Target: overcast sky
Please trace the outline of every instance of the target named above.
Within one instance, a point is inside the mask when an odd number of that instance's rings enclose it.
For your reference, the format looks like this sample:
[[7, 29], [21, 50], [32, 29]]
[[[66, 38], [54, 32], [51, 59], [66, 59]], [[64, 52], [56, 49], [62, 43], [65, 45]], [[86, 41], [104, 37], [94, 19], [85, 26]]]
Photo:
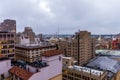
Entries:
[[17, 32], [19, 32], [23, 31], [25, 26], [29, 26], [32, 27], [34, 32], [38, 33], [49, 34], [53, 34], [59, 31], [60, 34], [73, 34], [80, 29], [81, 30], [87, 30], [91, 32], [93, 33], [91, 34], [106, 34], [119, 33], [120, 31], [120, 0], [0, 0], [0, 22], [1, 22], [5, 19], [15, 19], [17, 22]]

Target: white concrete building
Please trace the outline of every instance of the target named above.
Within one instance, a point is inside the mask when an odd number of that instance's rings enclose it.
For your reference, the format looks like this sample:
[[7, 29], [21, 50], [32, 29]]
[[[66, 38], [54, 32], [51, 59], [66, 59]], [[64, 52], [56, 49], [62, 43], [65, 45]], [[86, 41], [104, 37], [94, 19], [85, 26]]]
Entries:
[[[49, 80], [49, 79], [61, 74], [62, 74], [62, 58], [61, 60], [62, 54], [50, 54], [52, 53], [43, 55], [42, 60], [46, 62], [47, 62], [48, 66], [47, 66], [43, 68], [39, 68], [39, 72], [34, 74], [33, 75], [29, 80]], [[30, 71], [35, 72], [35, 68], [32, 67], [31, 69], [29, 66], [26, 66], [30, 68]]]
[[[17, 80], [21, 79], [20, 80], [22, 79], [23, 80], [51, 80], [51, 78], [55, 77], [62, 74], [62, 58], [61, 60], [62, 56], [62, 53], [58, 50], [51, 50], [44, 52], [42, 55], [42, 60], [43, 61], [29, 64], [26, 65], [26, 70], [23, 70], [18, 67], [13, 67], [15, 68], [10, 69], [10, 73], [14, 76], [12, 77], [16, 78]], [[24, 76], [22, 73], [26, 73]], [[18, 71], [16, 70], [19, 70], [19, 72], [18, 74]], [[20, 75], [19, 73], [21, 73]], [[27, 74], [28, 72], [28, 76]]]
[[20, 38], [20, 43], [21, 45], [30, 44], [30, 40], [28, 36], [22, 35]]
[[4, 58], [0, 58], [0, 80], [5, 78], [9, 76], [8, 70], [13, 67], [11, 65], [11, 60]]

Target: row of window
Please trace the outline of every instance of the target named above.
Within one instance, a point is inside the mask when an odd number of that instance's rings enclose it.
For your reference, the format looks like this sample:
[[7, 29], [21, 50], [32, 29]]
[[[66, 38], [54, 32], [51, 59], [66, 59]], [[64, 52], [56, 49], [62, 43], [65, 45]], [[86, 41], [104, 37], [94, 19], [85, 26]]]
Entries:
[[68, 75], [63, 74], [63, 79], [61, 80], [69, 80], [67, 79], [72, 80], [97, 80], [90, 77], [80, 75], [75, 73], [76, 74], [71, 73], [70, 75], [66, 74]]
[[0, 41], [0, 44], [14, 44], [14, 40], [7, 40], [5, 41]]
[[0, 34], [0, 38], [11, 38], [9, 37], [14, 38], [14, 34]]
[[14, 48], [14, 45], [2, 45], [1, 47], [0, 45], [0, 49], [3, 49]]
[[9, 53], [13, 53], [14, 51], [14, 49], [11, 49], [7, 50], [0, 50], [0, 53], [5, 54]]

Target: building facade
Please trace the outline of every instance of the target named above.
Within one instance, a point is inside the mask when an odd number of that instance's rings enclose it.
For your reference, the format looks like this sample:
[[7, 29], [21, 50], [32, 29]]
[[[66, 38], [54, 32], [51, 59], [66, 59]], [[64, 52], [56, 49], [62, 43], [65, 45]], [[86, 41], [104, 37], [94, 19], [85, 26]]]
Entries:
[[0, 54], [2, 54], [11, 59], [15, 59], [14, 58], [15, 51], [14, 53], [15, 49], [15, 43], [16, 29], [16, 22], [17, 21], [13, 20], [5, 19], [7, 20], [3, 20], [5, 21], [1, 23], [0, 26]]
[[119, 71], [113, 75], [112, 74], [114, 73], [109, 72], [106, 67], [106, 70], [102, 69], [95, 68], [84, 66], [78, 66], [74, 64], [74, 60], [71, 58], [67, 57], [63, 57], [63, 63], [62, 76], [62, 80], [119, 80], [118, 74], [119, 75], [120, 74]]
[[29, 39], [30, 39], [30, 43], [33, 43], [35, 40], [35, 33], [33, 31], [31, 27], [25, 27], [23, 34], [26, 34]]
[[66, 44], [66, 48], [64, 49], [65, 53], [64, 51], [65, 55], [65, 56], [69, 57], [73, 57], [77, 62], [77, 65], [83, 65], [87, 63], [88, 61], [94, 57], [94, 52], [95, 54], [94, 49], [95, 51], [94, 45], [94, 41], [91, 37], [91, 33], [87, 31], [80, 31], [74, 34], [76, 35], [72, 38], [70, 39], [72, 40], [66, 40], [68, 41], [64, 44]]
[[15, 45], [14, 47], [15, 44], [14, 42], [15, 36], [15, 34], [14, 33], [4, 32], [0, 32], [0, 40], [1, 38], [0, 43], [0, 54], [2, 54], [11, 59], [14, 59], [14, 57], [15, 51], [14, 53], [15, 49]]
[[5, 31], [9, 32], [16, 33], [16, 21], [14, 20], [6, 19], [1, 23], [0, 24], [0, 31]]
[[22, 44], [20, 45], [30, 44], [30, 40], [28, 36], [24, 34], [20, 33], [18, 33], [16, 37], [16, 44]]
[[16, 47], [15, 51], [16, 55], [15, 56], [17, 60], [22, 60], [28, 62], [33, 62], [41, 60], [41, 54], [46, 51], [51, 50], [56, 50], [56, 46], [54, 45], [46, 45], [34, 44], [30, 44], [28, 45], [16, 45], [15, 49]]
[[0, 54], [0, 66], [1, 64], [0, 69], [0, 80], [3, 80], [7, 78], [8, 76], [9, 78], [9, 74], [8, 70], [12, 68], [11, 64], [11, 60], [7, 58], [4, 58], [6, 57]]
[[[43, 53], [42, 54], [42, 61], [38, 61], [37, 63], [27, 64], [26, 63], [26, 67], [24, 70], [21, 66], [21, 68], [17, 66], [12, 67], [9, 71], [10, 75], [10, 80], [14, 80], [12, 79], [17, 80], [56, 80], [56, 77], [61, 76], [62, 72], [62, 58], [61, 60], [62, 56], [62, 53], [58, 50], [49, 50]], [[60, 78], [59, 80], [61, 80]]]
[[[106, 74], [107, 76], [107, 72], [103, 72], [102, 74], [100, 73], [99, 75], [95, 74], [94, 75], [91, 71], [91, 73], [86, 71], [83, 69], [83, 71], [81, 70], [82, 71], [77, 70], [77, 69], [81, 68], [80, 69], [83, 67], [80, 67], [76, 68], [76, 71], [74, 68], [63, 68], [63, 71], [62, 80], [110, 80], [108, 79], [107, 79]], [[96, 71], [96, 73], [100, 71], [98, 70], [88, 68], [85, 68], [92, 71]], [[112, 80], [114, 80], [113, 78]]]

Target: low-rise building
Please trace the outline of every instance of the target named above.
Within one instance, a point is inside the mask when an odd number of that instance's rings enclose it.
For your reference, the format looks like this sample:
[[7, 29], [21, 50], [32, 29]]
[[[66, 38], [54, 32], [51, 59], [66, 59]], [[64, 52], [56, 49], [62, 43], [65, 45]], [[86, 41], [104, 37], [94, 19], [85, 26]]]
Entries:
[[119, 62], [116, 60], [106, 57], [97, 57], [89, 61], [88, 64], [87, 64], [84, 66], [80, 66], [74, 65], [74, 63], [72, 59], [73, 58], [64, 57], [63, 60], [63, 68], [62, 73], [63, 71], [62, 76], [62, 80], [119, 80], [120, 78], [119, 76], [120, 72], [120, 62]]
[[0, 80], [4, 80], [5, 78], [9, 77], [9, 73], [8, 70], [12, 68], [11, 64], [11, 60], [7, 58], [6, 58], [2, 55], [0, 55]]
[[[21, 34], [19, 35], [18, 33], [16, 38], [17, 40], [16, 39], [17, 43], [18, 44], [25, 45], [26, 44], [30, 44], [30, 38], [25, 34]], [[19, 36], [19, 37], [18, 38], [18, 36]]]
[[79, 66], [70, 66], [67, 68], [63, 68], [63, 76], [62, 80], [109, 80], [105, 78], [107, 77], [106, 76], [107, 72], [105, 71], [93, 69], [85, 67]]
[[32, 29], [31, 27], [25, 27], [25, 28], [22, 34], [24, 34], [28, 36], [30, 40], [30, 43], [33, 43], [35, 40], [35, 34]]
[[9, 71], [10, 76], [9, 74], [10, 77], [10, 80], [27, 80], [34, 74], [30, 72], [19, 67], [17, 66], [12, 67]]
[[56, 50], [56, 45], [52, 45], [47, 43], [43, 44], [42, 43], [40, 44], [32, 44], [20, 45], [16, 45], [15, 48], [16, 48], [15, 51], [16, 55], [15, 53], [16, 60], [22, 60], [28, 62], [33, 62], [41, 60], [41, 54], [46, 51], [51, 50]]
[[57, 50], [50, 50], [48, 51], [47, 51], [43, 53], [42, 54], [42, 59], [41, 61], [37, 61], [32, 63], [28, 63], [26, 64], [26, 68], [22, 68], [21, 66], [21, 68], [16, 66], [12, 68], [9, 70], [11, 78], [11, 79], [18, 80], [55, 80], [53, 79], [59, 76], [61, 76], [62, 72], [62, 55], [61, 51]]

